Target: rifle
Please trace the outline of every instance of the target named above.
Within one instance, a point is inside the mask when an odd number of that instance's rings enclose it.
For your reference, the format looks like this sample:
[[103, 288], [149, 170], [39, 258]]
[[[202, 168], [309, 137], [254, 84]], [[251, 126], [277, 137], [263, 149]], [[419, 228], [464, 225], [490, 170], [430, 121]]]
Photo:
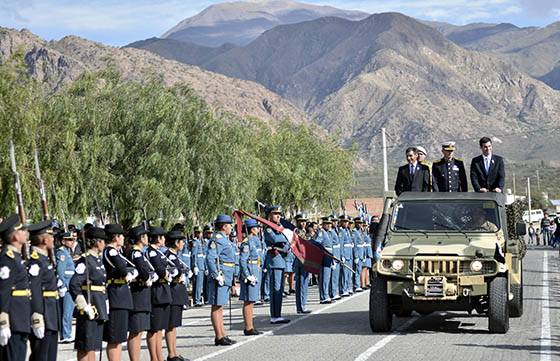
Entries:
[[11, 168], [14, 178], [14, 184], [16, 193], [17, 205], [17, 212], [19, 216], [20, 221], [22, 224], [26, 223], [26, 215], [24, 207], [23, 196], [21, 187], [20, 176], [17, 171], [15, 153], [14, 145], [12, 139], [9, 142], [9, 151], [11, 164]]
[[35, 174], [35, 176], [39, 186], [41, 206], [43, 215], [43, 220], [48, 220], [49, 218], [47, 198], [45, 188], [44, 182], [41, 175], [38, 152], [37, 148], [35, 148], [34, 151]]
[[347, 214], [346, 209], [344, 203], [344, 202], [341, 198], [340, 202], [341, 210], [343, 211], [343, 215], [346, 216]]
[[119, 217], [118, 212], [116, 208], [114, 202], [113, 193], [111, 190], [110, 195], [110, 202], [111, 208], [113, 215], [115, 223], [119, 224]]
[[[52, 197], [54, 204], [58, 207], [60, 211], [60, 215], [62, 219], [63, 224], [64, 232], [68, 232], [68, 225], [65, 214], [64, 210], [61, 204], [59, 204], [56, 194], [56, 189], [54, 184], [52, 184], [51, 189]], [[85, 248], [85, 243], [84, 246]]]
[[98, 201], [97, 196], [94, 197], [96, 198], [94, 198], [96, 210], [98, 214], [99, 220], [100, 220], [102, 225], [104, 226], [105, 225], [105, 221], [101, 210]]
[[335, 216], [335, 212], [332, 200], [333, 199], [329, 198], [329, 202], [331, 210], [332, 215]]

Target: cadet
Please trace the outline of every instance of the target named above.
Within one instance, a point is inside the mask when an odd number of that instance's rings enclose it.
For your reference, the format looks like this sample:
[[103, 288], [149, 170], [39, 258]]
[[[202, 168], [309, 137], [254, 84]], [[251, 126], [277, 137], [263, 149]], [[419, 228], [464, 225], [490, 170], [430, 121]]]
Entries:
[[178, 272], [173, 278], [170, 286], [171, 298], [169, 323], [165, 333], [166, 342], [168, 353], [167, 361], [181, 361], [186, 359], [178, 355], [176, 343], [176, 328], [182, 326], [182, 319], [183, 307], [188, 304], [186, 281], [188, 275], [190, 271], [188, 265], [183, 262], [178, 256], [179, 251], [185, 247], [185, 241], [186, 237], [179, 230], [168, 232], [166, 238], [166, 247], [168, 248], [166, 256], [174, 265]]
[[31, 327], [31, 310], [29, 277], [23, 259], [22, 254], [28, 238], [28, 233], [24, 225], [20, 223], [18, 215], [14, 214], [4, 220], [0, 225], [0, 235], [2, 239], [3, 246], [0, 253], [0, 359], [14, 361], [26, 361], [27, 341]]
[[103, 323], [108, 320], [108, 314], [105, 282], [106, 276], [101, 254], [104, 248], [107, 237], [104, 228], [92, 227], [85, 232], [87, 251], [77, 260], [75, 273], [70, 282], [69, 290], [76, 305], [76, 328], [75, 347], [78, 361], [95, 361], [95, 351], [102, 351]]
[[[267, 250], [266, 262], [269, 275], [269, 280], [271, 289], [270, 296], [270, 322], [274, 324], [291, 322], [291, 320], [281, 317], [283, 292], [283, 276], [286, 265], [286, 259], [290, 246], [288, 241], [282, 233], [276, 231], [269, 227], [267, 227], [264, 234]], [[280, 226], [281, 212], [280, 206], [268, 206], [265, 212], [268, 220]]]
[[442, 144], [443, 158], [433, 163], [432, 168], [432, 184], [434, 192], [468, 192], [468, 187], [466, 173], [463, 161], [454, 157], [455, 146], [455, 142], [446, 142]]
[[[332, 302], [330, 295], [331, 275], [332, 271], [331, 267], [334, 262], [331, 257], [326, 255], [323, 256], [322, 267], [319, 276], [319, 282], [320, 304], [327, 304]], [[332, 222], [328, 216], [326, 216], [321, 218], [322, 222], [322, 228], [318, 230], [316, 241], [322, 245], [324, 249], [330, 253], [333, 253], [333, 242], [331, 235]]]
[[[148, 245], [148, 230], [144, 225], [140, 225], [129, 230], [129, 241], [132, 246], [132, 250], [129, 254], [129, 259], [134, 265], [138, 272], [138, 277], [130, 284], [130, 288], [133, 301], [133, 309], [129, 314], [128, 330], [129, 332], [127, 345], [129, 357], [131, 361], [140, 361], [142, 333], [150, 329], [151, 293], [150, 288], [153, 283], [157, 281], [158, 277], [155, 273], [153, 268], [143, 253], [143, 249]], [[150, 350], [151, 353], [155, 350]]]
[[[68, 289], [70, 281], [75, 272], [75, 266], [72, 256], [72, 252], [76, 239], [70, 232], [64, 232], [62, 235], [61, 245], [56, 252], [56, 270], [58, 278], [66, 289]], [[74, 341], [72, 337], [72, 324], [73, 312], [75, 305], [69, 292], [65, 292], [64, 296], [61, 295], [60, 303], [62, 304], [61, 331], [61, 335], [62, 343], [70, 343]]]
[[362, 267], [364, 256], [364, 241], [362, 236], [361, 227], [362, 222], [361, 218], [357, 217], [354, 220], [355, 227], [351, 233], [353, 241], [354, 247], [354, 272], [355, 270], [354, 279], [354, 292], [362, 292], [363, 290], [361, 287], [361, 279]]
[[341, 250], [341, 260], [347, 267], [342, 267], [340, 292], [342, 297], [347, 297], [353, 292], [351, 288], [352, 282], [352, 274], [351, 270], [353, 263], [353, 252], [354, 244], [349, 229], [349, 222], [351, 222], [348, 216], [343, 215], [339, 217], [340, 220], [339, 235]]
[[369, 276], [372, 265], [373, 252], [372, 251], [372, 242], [371, 238], [369, 234], [369, 228], [368, 224], [364, 222], [362, 225], [362, 236], [364, 240], [364, 260], [361, 279], [362, 281], [362, 288], [369, 289], [369, 280], [370, 280]]
[[193, 267], [193, 303], [195, 307], [200, 307], [203, 305], [202, 296], [206, 266], [206, 254], [207, 250], [206, 246], [206, 240], [202, 238], [202, 230], [200, 226], [196, 226], [194, 229], [194, 237], [192, 242], [191, 257], [191, 264]]
[[[333, 260], [331, 267], [331, 277], [330, 296], [332, 300], [337, 300], [341, 299], [339, 290], [340, 286], [340, 264]], [[338, 233], [338, 220], [334, 214], [331, 216], [332, 226], [330, 231], [330, 235], [332, 240], [333, 248], [332, 253], [337, 259], [341, 259], [341, 246], [340, 239]]]
[[[309, 273], [304, 268], [299, 258], [295, 258], [294, 263], [295, 276], [296, 306], [297, 313], [301, 313], [306, 314], [312, 312], [306, 308], [309, 282]], [[302, 214], [295, 215], [296, 227], [295, 232], [301, 239], [308, 239], [308, 235], [306, 233], [307, 218]]]
[[[28, 229], [30, 234], [31, 254], [28, 263], [30, 277], [31, 297], [31, 306], [33, 315], [39, 315], [40, 325], [40, 329], [37, 333], [37, 328], [35, 324], [33, 326], [33, 333], [30, 337], [31, 352], [30, 360], [36, 360], [55, 361], [57, 358], [59, 312], [58, 301], [59, 294], [58, 287], [58, 282], [54, 265], [54, 240], [52, 228], [52, 221], [48, 220], [36, 224], [30, 225]], [[62, 287], [61, 291], [66, 294], [66, 290]]]
[[288, 251], [286, 258], [286, 267], [284, 272], [287, 285], [288, 285], [288, 289], [284, 294], [286, 295], [295, 294], [295, 278], [293, 266], [294, 264], [295, 257], [291, 249], [291, 247]]
[[121, 359], [122, 348], [121, 344], [127, 340], [128, 330], [129, 311], [133, 310], [133, 300], [129, 285], [138, 275], [137, 271], [125, 257], [121, 254], [121, 250], [124, 244], [124, 231], [121, 225], [117, 224], [106, 224], [105, 229], [108, 239], [107, 245], [103, 251], [103, 261], [107, 275], [107, 291], [109, 302], [109, 316], [108, 321], [104, 326], [104, 341], [107, 342], [107, 356], [109, 361]]
[[[211, 224], [207, 224], [204, 228], [202, 247], [203, 247], [206, 257], [208, 253], [208, 245], [214, 234], [214, 230]], [[208, 279], [209, 271], [206, 264], [207, 263], [205, 258], [204, 274], [203, 285], [203, 295], [204, 303], [208, 305]]]
[[147, 335], [148, 346], [151, 360], [163, 361], [162, 338], [161, 331], [167, 329], [169, 324], [171, 296], [169, 282], [172, 278], [177, 275], [177, 270], [169, 267], [169, 261], [165, 255], [161, 252], [160, 248], [164, 246], [166, 231], [161, 227], [152, 227], [149, 233], [149, 246], [146, 251], [150, 262], [154, 268], [154, 270], [158, 277], [158, 281], [153, 283], [151, 287], [151, 292], [152, 310], [150, 316], [150, 328]]
[[254, 328], [253, 321], [253, 304], [260, 299], [260, 285], [258, 281], [260, 278], [260, 270], [261, 256], [259, 252], [261, 241], [259, 237], [259, 225], [254, 219], [244, 221], [246, 230], [247, 236], [240, 245], [240, 295], [239, 299], [244, 301], [243, 307], [244, 329], [244, 335], [248, 336], [262, 334], [258, 331]]
[[232, 230], [232, 220], [230, 216], [226, 215], [219, 215], [214, 222], [217, 232], [209, 243], [207, 259], [207, 267], [209, 272], [208, 283], [208, 301], [212, 305], [211, 312], [211, 320], [215, 335], [215, 346], [227, 346], [237, 343], [226, 335], [223, 320], [223, 306], [228, 303], [230, 295], [230, 289], [233, 282], [235, 267], [235, 245], [229, 240], [229, 236]]

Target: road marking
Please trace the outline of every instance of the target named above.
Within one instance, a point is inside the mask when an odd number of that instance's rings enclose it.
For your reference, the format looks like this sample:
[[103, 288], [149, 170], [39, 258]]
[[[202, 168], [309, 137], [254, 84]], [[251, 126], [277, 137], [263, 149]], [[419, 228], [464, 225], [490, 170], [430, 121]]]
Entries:
[[260, 335], [255, 336], [250, 338], [246, 340], [227, 347], [220, 350], [201, 357], [194, 360], [195, 361], [202, 361], [210, 359], [228, 352], [233, 350], [244, 345], [255, 341], [261, 338], [274, 335], [274, 333], [291, 326], [296, 324], [312, 316], [320, 314], [338, 305], [340, 305], [350, 300], [355, 298], [360, 295], [367, 294], [370, 292], [365, 292], [361, 293], [357, 293], [349, 297], [335, 303], [330, 304], [311, 313], [300, 317], [287, 324], [282, 325], [272, 330], [267, 331]]
[[541, 334], [540, 347], [541, 351], [540, 356], [540, 361], [551, 361], [551, 333], [549, 301], [549, 295], [548, 268], [548, 252], [545, 250], [543, 259], [542, 296], [542, 309], [541, 313], [542, 317], [541, 322]]
[[355, 361], [365, 361], [369, 359], [374, 353], [378, 351], [385, 346], [392, 340], [413, 324], [419, 317], [415, 316], [410, 319], [399, 327], [392, 333], [379, 341], [356, 358]]

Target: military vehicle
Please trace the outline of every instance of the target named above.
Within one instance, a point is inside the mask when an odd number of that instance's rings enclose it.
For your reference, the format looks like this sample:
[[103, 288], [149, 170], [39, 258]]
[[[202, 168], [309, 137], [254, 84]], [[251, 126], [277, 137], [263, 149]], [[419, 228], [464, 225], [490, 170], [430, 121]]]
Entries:
[[405, 317], [416, 311], [421, 314], [428, 314], [434, 311], [475, 311], [488, 316], [488, 328], [491, 333], [506, 333], [509, 328], [509, 317], [520, 317], [523, 312], [523, 284], [522, 280], [523, 260], [526, 249], [522, 236], [526, 233], [525, 223], [507, 222], [505, 196], [497, 193], [430, 193], [406, 192], [397, 197], [392, 194], [386, 195], [383, 215], [372, 247], [382, 255], [372, 268], [369, 310], [370, 325], [373, 332], [386, 332], [391, 330], [393, 315]]

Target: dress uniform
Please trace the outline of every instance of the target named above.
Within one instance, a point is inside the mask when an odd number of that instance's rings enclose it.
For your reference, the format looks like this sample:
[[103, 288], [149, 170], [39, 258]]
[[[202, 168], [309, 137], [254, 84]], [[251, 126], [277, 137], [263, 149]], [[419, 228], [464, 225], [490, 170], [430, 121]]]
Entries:
[[264, 301], [269, 303], [270, 297], [270, 282], [269, 271], [267, 261], [267, 247], [263, 231], [263, 237], [261, 245], [262, 245], [263, 260], [262, 269], [262, 282], [261, 293]]
[[[107, 291], [109, 302], [109, 318], [104, 327], [104, 340], [110, 344], [119, 344], [127, 340], [129, 313], [134, 307], [132, 296], [130, 289], [129, 283], [135, 279], [138, 275], [137, 271], [132, 265], [121, 253], [119, 249], [115, 248], [116, 244], [107, 245], [103, 252], [103, 261], [107, 276]], [[105, 229], [108, 238], [124, 234], [123, 226], [116, 224], [106, 224]]]
[[[330, 295], [331, 299], [336, 300], [341, 298], [339, 291], [340, 279], [340, 264], [333, 260], [331, 267], [331, 278]], [[333, 248], [332, 253], [337, 259], [341, 259], [341, 248], [339, 236], [336, 227], [334, 227], [334, 220], [333, 223], [333, 227], [330, 231], [330, 235], [332, 242], [332, 246]]]
[[[284, 272], [286, 265], [286, 259], [290, 246], [288, 241], [282, 233], [276, 231], [267, 226], [264, 233], [265, 242], [267, 247], [266, 264], [267, 264], [268, 274], [271, 289], [270, 296], [270, 306], [271, 322], [272, 324], [289, 322], [289, 320], [281, 317], [284, 280]], [[281, 211], [279, 206], [271, 206], [266, 209], [267, 218], [272, 214], [280, 215]]]
[[187, 238], [179, 231], [171, 231], [166, 236], [166, 241], [168, 249], [166, 253], [167, 258], [174, 266], [177, 271], [175, 275], [171, 280], [170, 285], [171, 300], [170, 307], [170, 315], [168, 329], [179, 327], [182, 325], [182, 317], [183, 307], [188, 304], [188, 299], [186, 283], [187, 277], [189, 272], [188, 265], [184, 263], [178, 256], [177, 252], [174, 248], [175, 243]]
[[372, 260], [373, 256], [372, 247], [372, 241], [370, 236], [367, 230], [362, 230], [362, 236], [364, 240], [364, 263], [363, 267], [366, 268], [371, 269], [372, 267]]
[[[168, 272], [169, 261], [165, 255], [153, 243], [146, 250], [149, 262], [154, 266], [154, 270], [158, 277], [158, 281], [153, 283], [151, 287], [151, 292], [152, 310], [150, 320], [150, 332], [156, 332], [167, 328], [169, 323], [170, 313], [171, 294], [170, 290], [169, 281], [177, 274], [178, 270], [170, 268]], [[160, 236], [164, 236], [166, 233], [164, 229], [160, 227], [153, 227], [149, 233], [151, 243]]]
[[130, 229], [129, 233], [131, 241], [133, 244], [132, 249], [129, 255], [129, 259], [134, 265], [139, 275], [129, 284], [133, 302], [133, 308], [129, 314], [128, 331], [133, 334], [141, 333], [150, 329], [151, 295], [150, 286], [159, 279], [143, 252], [143, 246], [137, 243], [141, 236], [148, 233], [148, 230], [142, 225]]
[[[72, 250], [62, 244], [56, 251], [56, 271], [58, 278], [66, 289], [68, 289], [70, 281], [75, 272], [75, 267], [72, 255]], [[61, 330], [61, 334], [62, 342], [65, 343], [73, 341], [72, 334], [72, 316], [75, 305], [69, 292], [66, 292], [64, 296], [62, 296], [60, 300], [62, 305]], [[73, 239], [70, 232], [66, 232], [62, 235], [62, 239], [69, 238]]]
[[[295, 275], [296, 307], [297, 313], [310, 313], [311, 311], [307, 310], [306, 306], [308, 297], [309, 277], [309, 273], [304, 269], [303, 265], [299, 259], [295, 257], [294, 266]], [[307, 239], [306, 231], [302, 228], [296, 228], [295, 231], [300, 238]], [[301, 214], [297, 214], [295, 218], [296, 221], [306, 222], [307, 220], [305, 216]]]
[[[244, 301], [253, 302], [260, 300], [260, 272], [261, 256], [259, 252], [261, 241], [258, 236], [250, 235], [240, 244], [240, 300]], [[258, 227], [257, 221], [251, 219], [246, 221], [245, 222], [245, 226], [248, 230], [253, 227]]]
[[[101, 254], [97, 254], [97, 250], [91, 249], [86, 252], [77, 260], [75, 273], [71, 279], [69, 290], [76, 305], [76, 326], [75, 349], [79, 351], [95, 351], [100, 350], [102, 346], [103, 326], [108, 319], [108, 314], [106, 288], [106, 273]], [[86, 241], [89, 245], [89, 248], [93, 248], [97, 242], [108, 240], [104, 229], [96, 227], [92, 227], [86, 231]]]
[[[229, 240], [228, 236], [218, 231], [209, 242], [207, 260], [207, 267], [209, 272], [208, 289], [208, 299], [211, 305], [222, 306], [227, 304], [229, 300], [229, 295], [230, 289], [233, 283], [235, 270], [235, 253], [236, 255], [235, 245]], [[227, 217], [218, 217], [217, 221], [223, 222], [228, 221]], [[220, 276], [223, 277], [223, 282], [219, 279]]]
[[344, 215], [340, 217], [339, 237], [341, 249], [341, 260], [347, 267], [342, 267], [341, 272], [341, 280], [340, 282], [341, 296], [345, 297], [349, 296], [352, 291], [352, 274], [351, 270], [353, 263], [353, 251], [354, 245], [353, 240], [347, 225], [351, 221], [348, 217]]
[[463, 161], [453, 157], [452, 152], [456, 150], [454, 142], [447, 142], [442, 144], [442, 152], [449, 152], [449, 157], [440, 159], [440, 160], [433, 163], [432, 168], [432, 186], [434, 192], [468, 192], [468, 187], [466, 173]]
[[191, 252], [191, 265], [193, 268], [193, 299], [194, 306], [199, 307], [203, 305], [202, 298], [202, 294], [203, 290], [206, 267], [206, 263], [207, 241], [203, 238], [194, 238], [193, 240]]
[[364, 256], [364, 242], [360, 228], [362, 223], [361, 218], [357, 217], [354, 220], [355, 228], [353, 229], [351, 234], [352, 236], [354, 247], [354, 272], [355, 270], [354, 279], [354, 289], [357, 293], [362, 291], [361, 284], [361, 275], [362, 267]]
[[[40, 338], [34, 334], [30, 334], [30, 339], [31, 351], [30, 360], [35, 361], [41, 360], [50, 361], [55, 361], [57, 357], [59, 322], [60, 317], [58, 304], [59, 288], [55, 269], [49, 257], [49, 250], [46, 248], [36, 247], [32, 247], [28, 267], [30, 276], [31, 302], [32, 314], [41, 314], [44, 322], [44, 331]], [[33, 238], [45, 234], [50, 234], [52, 243], [54, 240], [51, 221], [44, 221], [29, 226], [29, 232], [33, 243]]]
[[[323, 258], [321, 270], [319, 276], [319, 285], [320, 303], [323, 304], [332, 302], [330, 296], [331, 278], [333, 261], [331, 257], [324, 255]], [[330, 253], [334, 252], [333, 251], [333, 241], [331, 237], [330, 230], [323, 228], [318, 230], [317, 235], [316, 241], [322, 245], [324, 249]], [[323, 226], [332, 224], [330, 217], [322, 217], [322, 224]]]
[[14, 214], [3, 221], [0, 225], [0, 235], [4, 244], [0, 252], [0, 359], [14, 361], [26, 361], [27, 342], [31, 328], [31, 308], [29, 276], [19, 248], [11, 244], [10, 236], [14, 231], [25, 230], [24, 226], [19, 221], [18, 216]]

